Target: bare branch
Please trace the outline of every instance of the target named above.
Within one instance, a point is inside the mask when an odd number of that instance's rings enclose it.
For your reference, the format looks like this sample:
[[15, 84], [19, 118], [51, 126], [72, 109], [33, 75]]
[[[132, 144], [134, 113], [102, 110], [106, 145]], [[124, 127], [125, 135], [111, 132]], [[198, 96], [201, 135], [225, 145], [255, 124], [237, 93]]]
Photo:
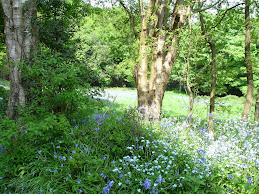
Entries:
[[134, 18], [132, 14], [131, 14], [129, 10], [125, 5], [122, 0], [119, 0], [120, 5], [122, 6], [129, 16], [130, 20], [131, 27], [132, 29], [137, 42], [139, 43], [138, 33], [137, 32], [134, 25]]
[[223, 2], [223, 0], [219, 0], [217, 1], [213, 4], [205, 8], [201, 9], [203, 6], [200, 6], [202, 7], [198, 10], [199, 9], [194, 9], [193, 11], [194, 13], [201, 12], [205, 11], [214, 7], [214, 6]]
[[221, 23], [225, 16], [228, 11], [237, 7], [238, 6], [245, 4], [246, 3], [240, 3], [236, 5], [227, 9], [224, 13], [219, 22], [215, 25], [210, 28], [213, 29], [214, 29]]

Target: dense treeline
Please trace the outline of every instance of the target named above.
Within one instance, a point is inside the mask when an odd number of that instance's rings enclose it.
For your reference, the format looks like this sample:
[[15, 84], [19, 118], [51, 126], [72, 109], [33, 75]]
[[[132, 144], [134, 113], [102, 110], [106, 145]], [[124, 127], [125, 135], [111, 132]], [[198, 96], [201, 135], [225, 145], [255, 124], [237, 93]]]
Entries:
[[[73, 57], [82, 64], [81, 77], [93, 86], [120, 86], [135, 87], [133, 75], [133, 67], [137, 64], [138, 56], [138, 49], [136, 40], [130, 26], [130, 21], [128, 16], [125, 12], [122, 7], [106, 8], [92, 7], [89, 5], [84, 5], [84, 9], [78, 2], [73, 5], [67, 5], [63, 2], [49, 1], [47, 4], [40, 0], [38, 6], [39, 16], [37, 22], [39, 30], [39, 40], [47, 46], [61, 53], [67, 57]], [[246, 73], [244, 63], [244, 37], [245, 30], [244, 26], [243, 13], [242, 9], [234, 10], [229, 11], [219, 25], [211, 30], [210, 34], [214, 36], [217, 41], [218, 56], [217, 57], [218, 64], [217, 71], [218, 76], [217, 85], [217, 95], [221, 96], [227, 94], [240, 95], [246, 95]], [[202, 36], [199, 25], [199, 21], [192, 20], [193, 24], [191, 60], [190, 76], [192, 85], [199, 94], [209, 94], [210, 90], [210, 83], [208, 78], [210, 77], [210, 67], [209, 50]], [[186, 70], [184, 56], [186, 56], [188, 31], [186, 30], [182, 39], [176, 64], [174, 66], [172, 78], [167, 89], [182, 89], [186, 88]], [[258, 20], [255, 16], [251, 21], [253, 26], [252, 31], [251, 52], [253, 64], [258, 63]], [[8, 78], [7, 63], [3, 46], [1, 54], [1, 78]], [[217, 24], [219, 17], [208, 12], [206, 14], [207, 26], [212, 27]], [[258, 66], [254, 65], [254, 72], [255, 88], [258, 88]], [[53, 6], [55, 9], [48, 10], [48, 6]], [[76, 17], [75, 13], [81, 13], [82, 15]], [[4, 46], [4, 41], [2, 37], [1, 45]], [[3, 24], [1, 29], [3, 38]], [[3, 23], [3, 16], [1, 15], [2, 23]], [[55, 4], [51, 5], [51, 2], [55, 2]], [[64, 17], [70, 14], [70, 17]]]

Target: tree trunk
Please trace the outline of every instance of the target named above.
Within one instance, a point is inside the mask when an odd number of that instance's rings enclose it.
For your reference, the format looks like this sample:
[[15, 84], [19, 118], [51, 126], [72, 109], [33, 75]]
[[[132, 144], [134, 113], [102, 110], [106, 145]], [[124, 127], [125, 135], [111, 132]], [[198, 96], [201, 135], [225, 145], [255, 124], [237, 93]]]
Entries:
[[188, 47], [186, 63], [187, 65], [187, 70], [186, 79], [187, 89], [189, 93], [190, 97], [189, 104], [190, 102], [189, 115], [189, 123], [191, 123], [193, 111], [194, 97], [194, 95], [190, 85], [190, 58], [191, 50], [190, 52], [191, 46], [191, 34], [192, 32], [191, 19], [189, 16], [189, 36]]
[[200, 18], [202, 34], [205, 35], [205, 39], [206, 41], [209, 45], [211, 49], [211, 72], [212, 76], [211, 81], [211, 86], [210, 101], [209, 126], [209, 135], [211, 139], [214, 139], [214, 117], [215, 101], [216, 83], [216, 62], [216, 48], [215, 43], [211, 38], [210, 36], [206, 35], [205, 25], [204, 22], [203, 16], [201, 13], [199, 14]]
[[254, 115], [256, 120], [259, 120], [259, 87], [258, 89], [256, 98], [255, 107], [255, 111]]
[[190, 102], [189, 114], [189, 118], [191, 118], [193, 114], [194, 97], [194, 95], [190, 85], [190, 79], [189, 81], [190, 73], [190, 41], [188, 44], [188, 49], [187, 64], [187, 73], [186, 77], [187, 89], [189, 93], [190, 97], [190, 101], [189, 104]]
[[245, 61], [247, 76], [247, 91], [246, 100], [244, 108], [242, 115], [242, 119], [245, 120], [247, 119], [250, 113], [253, 97], [254, 84], [253, 83], [253, 77], [252, 64], [250, 52], [251, 33], [250, 16], [249, 12], [250, 4], [251, 4], [250, 0], [246, 0], [245, 3], [246, 3], [245, 8], [245, 24], [246, 28], [245, 41]]
[[[135, 78], [138, 94], [138, 106], [142, 113], [145, 113], [145, 116], [152, 120], [155, 119], [160, 118], [161, 114], [162, 102], [167, 85], [170, 79], [172, 69], [176, 56], [180, 38], [179, 34], [181, 30], [185, 25], [186, 18], [190, 13], [190, 9], [188, 9], [187, 3], [183, 0], [177, 0], [172, 14], [169, 14], [169, 6], [173, 0], [162, 0], [157, 2], [154, 0], [150, 0], [147, 11], [142, 5], [142, 1], [140, 1], [142, 25], [140, 40], [140, 49], [139, 53], [140, 59], [139, 63], [135, 69]], [[147, 74], [148, 70], [148, 57], [150, 48], [152, 48], [152, 52], [151, 69], [149, 83]], [[168, 26], [169, 17], [171, 17], [171, 23], [169, 27]]]
[[1, 2], [4, 14], [6, 43], [8, 60], [9, 60], [10, 76], [10, 93], [8, 105], [7, 114], [10, 119], [18, 119], [18, 106], [25, 107], [25, 96], [26, 92], [24, 84], [22, 83], [21, 76], [22, 73], [19, 66], [22, 62], [30, 58], [37, 45], [36, 42], [35, 30], [33, 28], [33, 21], [36, 17], [36, 0], [1, 0]]

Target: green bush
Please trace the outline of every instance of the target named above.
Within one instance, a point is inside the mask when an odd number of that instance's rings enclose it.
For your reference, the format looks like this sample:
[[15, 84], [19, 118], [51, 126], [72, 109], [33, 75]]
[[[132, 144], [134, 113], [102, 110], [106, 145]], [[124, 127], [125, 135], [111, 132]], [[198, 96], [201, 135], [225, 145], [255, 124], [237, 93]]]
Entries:
[[6, 114], [6, 111], [8, 103], [9, 91], [5, 89], [6, 88], [0, 86], [0, 118]]
[[[52, 112], [55, 114], [64, 113], [67, 115], [72, 114], [80, 106], [80, 102], [88, 96], [83, 96], [83, 90], [80, 86], [80, 81], [77, 75], [79, 68], [78, 68], [80, 64], [74, 63], [74, 62], [60, 56], [60, 54], [51, 52], [50, 50], [41, 47], [39, 52], [35, 58], [29, 64], [27, 63], [22, 66], [23, 72], [23, 81], [28, 88], [27, 99], [29, 110], [25, 110], [31, 114], [36, 114], [48, 112]], [[85, 88], [89, 87], [85, 83]]]

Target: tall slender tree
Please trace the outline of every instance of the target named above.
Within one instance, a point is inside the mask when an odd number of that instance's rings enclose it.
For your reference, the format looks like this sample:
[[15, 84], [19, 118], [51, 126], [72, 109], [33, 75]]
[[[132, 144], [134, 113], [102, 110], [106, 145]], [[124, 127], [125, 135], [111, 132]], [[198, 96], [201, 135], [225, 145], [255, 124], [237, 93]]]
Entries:
[[216, 78], [217, 73], [216, 68], [216, 46], [214, 41], [207, 33], [205, 29], [205, 24], [202, 13], [199, 13], [200, 20], [202, 33], [205, 37], [206, 42], [209, 44], [211, 51], [211, 83], [210, 102], [210, 108], [209, 113], [210, 111], [209, 118], [209, 133], [211, 138], [213, 139], [214, 137], [213, 118], [215, 107], [215, 102], [216, 86], [216, 82], [217, 76]]
[[251, 0], [245, 0], [245, 25], [246, 29], [245, 38], [245, 61], [247, 77], [247, 87], [246, 100], [244, 108], [242, 115], [242, 119], [247, 119], [250, 113], [253, 99], [253, 92], [254, 88], [253, 77], [252, 63], [251, 58], [250, 48], [251, 38], [251, 33], [250, 14], [250, 10]]
[[26, 89], [22, 81], [21, 76], [22, 72], [18, 65], [26, 60], [30, 59], [34, 50], [36, 49], [37, 45], [36, 31], [33, 25], [33, 21], [36, 17], [36, 0], [1, 0], [1, 3], [4, 15], [5, 27], [5, 33], [8, 61], [9, 59], [10, 79], [10, 93], [8, 105], [7, 114], [10, 119], [17, 119], [19, 115], [18, 114], [18, 106], [24, 107], [25, 105]]

